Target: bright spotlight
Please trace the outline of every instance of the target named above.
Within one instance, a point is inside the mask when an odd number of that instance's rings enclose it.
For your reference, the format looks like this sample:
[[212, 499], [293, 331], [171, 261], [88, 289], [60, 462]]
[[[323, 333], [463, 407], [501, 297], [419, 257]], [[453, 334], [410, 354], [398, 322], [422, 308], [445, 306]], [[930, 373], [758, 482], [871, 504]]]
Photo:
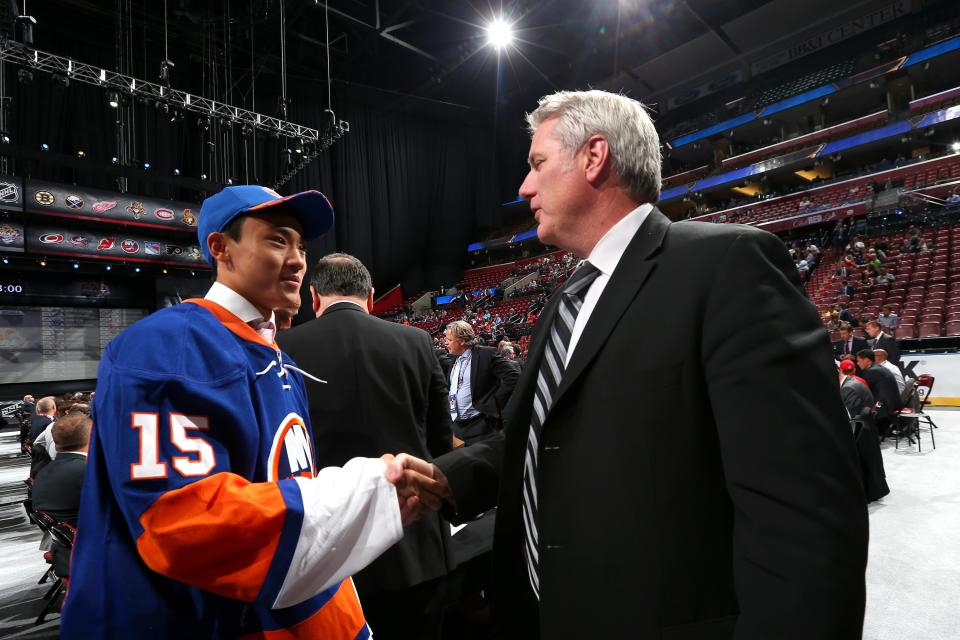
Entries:
[[960, 152], [960, 142], [953, 142], [951, 146], [952, 150], [955, 152]]
[[486, 27], [488, 39], [488, 44], [499, 50], [509, 45], [513, 39], [512, 25], [509, 24], [501, 18], [497, 18]]

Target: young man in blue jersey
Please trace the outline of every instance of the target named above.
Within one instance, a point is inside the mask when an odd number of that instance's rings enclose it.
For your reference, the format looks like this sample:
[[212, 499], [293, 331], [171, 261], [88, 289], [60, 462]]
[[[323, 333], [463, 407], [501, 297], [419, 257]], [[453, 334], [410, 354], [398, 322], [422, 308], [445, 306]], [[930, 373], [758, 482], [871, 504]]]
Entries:
[[417, 503], [393, 458], [351, 460], [341, 468], [315, 469], [302, 371], [274, 343], [276, 309], [296, 303], [306, 267], [305, 242], [330, 230], [334, 212], [325, 197], [315, 190], [285, 197], [261, 186], [228, 187], [204, 202], [197, 225], [200, 245], [217, 277], [206, 297], [164, 309], [129, 328], [108, 345], [98, 372], [97, 399], [70, 586], [60, 631], [65, 638], [116, 637], [164, 638], [307, 637], [353, 640], [370, 635], [350, 577], [402, 537], [402, 524], [416, 516]]

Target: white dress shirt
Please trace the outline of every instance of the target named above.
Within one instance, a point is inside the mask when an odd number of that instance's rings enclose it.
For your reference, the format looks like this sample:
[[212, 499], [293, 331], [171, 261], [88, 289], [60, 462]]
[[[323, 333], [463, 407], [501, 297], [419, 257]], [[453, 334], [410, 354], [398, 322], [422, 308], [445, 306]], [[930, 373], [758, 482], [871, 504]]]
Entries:
[[590, 285], [576, 319], [566, 354], [565, 367], [569, 365], [573, 353], [595, 307], [629, 243], [652, 209], [652, 204], [641, 204], [610, 228], [597, 243], [586, 260], [601, 272]]
[[883, 361], [880, 365], [892, 373], [896, 381], [899, 392], [902, 394], [905, 388], [905, 380], [899, 368], [889, 361]]
[[214, 282], [204, 298], [218, 304], [236, 316], [242, 321], [252, 326], [268, 342], [273, 343], [276, 332], [275, 316], [272, 310], [269, 319], [265, 319], [257, 308], [245, 298], [220, 282]]

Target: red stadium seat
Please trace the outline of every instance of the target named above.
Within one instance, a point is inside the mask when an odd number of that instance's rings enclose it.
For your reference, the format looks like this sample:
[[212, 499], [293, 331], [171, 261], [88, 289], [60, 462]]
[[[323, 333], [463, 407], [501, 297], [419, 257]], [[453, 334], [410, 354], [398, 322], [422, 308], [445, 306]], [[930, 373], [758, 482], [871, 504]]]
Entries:
[[915, 337], [916, 327], [911, 324], [900, 324], [896, 329], [896, 339], [909, 339]]
[[938, 337], [941, 335], [941, 328], [939, 322], [920, 322], [918, 336], [919, 338]]

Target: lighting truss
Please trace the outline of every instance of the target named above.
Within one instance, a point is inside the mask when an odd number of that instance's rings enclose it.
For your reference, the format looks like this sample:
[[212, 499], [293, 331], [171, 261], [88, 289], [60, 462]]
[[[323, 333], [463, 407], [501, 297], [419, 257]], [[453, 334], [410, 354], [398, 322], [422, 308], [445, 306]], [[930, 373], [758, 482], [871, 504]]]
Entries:
[[113, 89], [137, 97], [145, 98], [203, 116], [214, 118], [275, 136], [283, 136], [303, 143], [316, 145], [317, 152], [324, 151], [349, 131], [349, 123], [333, 118], [325, 131], [312, 128], [171, 88], [157, 83], [136, 78], [60, 56], [29, 48], [13, 40], [6, 38], [0, 41], [0, 60], [16, 64], [28, 69], [40, 71], [109, 90]]

